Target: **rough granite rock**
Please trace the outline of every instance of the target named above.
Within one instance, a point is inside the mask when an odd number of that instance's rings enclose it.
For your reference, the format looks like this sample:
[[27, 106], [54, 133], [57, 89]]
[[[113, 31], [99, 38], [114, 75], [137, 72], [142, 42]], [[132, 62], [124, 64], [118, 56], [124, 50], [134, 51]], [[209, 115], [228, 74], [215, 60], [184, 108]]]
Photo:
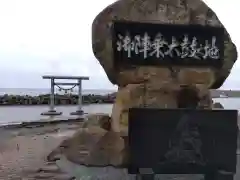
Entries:
[[53, 162], [60, 159], [63, 154], [69, 161], [74, 163], [89, 166], [105, 166], [109, 165], [118, 166], [122, 165], [123, 162], [127, 161], [126, 158], [127, 153], [126, 151], [124, 139], [125, 141], [127, 134], [127, 128], [122, 127], [120, 133], [114, 132], [110, 129], [110, 123], [111, 119], [108, 114], [99, 113], [93, 114], [88, 115], [85, 123], [82, 128], [81, 128], [69, 138], [62, 141], [63, 142], [46, 157], [49, 162]]
[[[92, 45], [94, 54], [106, 72], [109, 79], [112, 83], [120, 86], [124, 86], [127, 84], [133, 84], [153, 77], [152, 75], [159, 77], [162, 80], [168, 81], [166, 76], [161, 77], [162, 74], [169, 75], [169, 70], [164, 68], [140, 67], [133, 70], [127, 71], [123, 69], [118, 71], [113, 68], [113, 56], [111, 32], [111, 28], [112, 20], [128, 20], [140, 22], [147, 22], [173, 24], [196, 24], [214, 26], [223, 26], [214, 12], [201, 0], [149, 0], [120, 0], [106, 7], [101, 13], [100, 12], [93, 22], [92, 27]], [[221, 70], [216, 70], [205, 68], [201, 69], [187, 68], [181, 68], [179, 75], [180, 83], [186, 83], [186, 81], [199, 81], [199, 77], [205, 77], [204, 83], [213, 89], [219, 88], [224, 82], [230, 73], [232, 67], [237, 58], [237, 53], [235, 45], [233, 44], [227, 31], [225, 31], [224, 45], [225, 48], [224, 55], [225, 53], [224, 64]]]
[[89, 166], [101, 166], [101, 167], [110, 165], [115, 166], [121, 166], [126, 155], [124, 140], [120, 135], [122, 134], [111, 131], [106, 131], [101, 128], [97, 127], [91, 127], [89, 128], [85, 128], [81, 129], [70, 138], [67, 139], [62, 142], [59, 147], [54, 150], [47, 156], [47, 160], [51, 162], [54, 161], [59, 160], [62, 155], [63, 155], [70, 161], [74, 163]]
[[[162, 85], [162, 87], [155, 81], [149, 81], [144, 84], [129, 84], [124, 87], [119, 87], [117, 95], [115, 102], [113, 106], [112, 115], [112, 129], [117, 132], [120, 132], [121, 125], [128, 125], [128, 112], [129, 108], [136, 107], [157, 108], [177, 108], [177, 95], [181, 88], [181, 87], [173, 83], [167, 83]], [[210, 91], [203, 85], [197, 85], [192, 87], [197, 89], [198, 95], [200, 100], [199, 103], [199, 107], [207, 108], [211, 108], [212, 104]]]
[[111, 116], [110, 118], [109, 114], [102, 113], [99, 113], [95, 114], [90, 114], [86, 116], [86, 120], [83, 126], [86, 127], [97, 126], [102, 128], [108, 131], [109, 129], [110, 131], [111, 125]]
[[89, 150], [93, 147], [106, 132], [105, 130], [99, 127], [93, 126], [94, 127], [83, 128], [79, 129], [73, 136], [65, 140], [54, 150], [47, 156], [47, 160], [50, 161], [54, 161], [58, 160], [60, 155], [63, 154], [71, 161], [76, 162], [84, 162], [86, 157], [88, 156], [88, 154]]

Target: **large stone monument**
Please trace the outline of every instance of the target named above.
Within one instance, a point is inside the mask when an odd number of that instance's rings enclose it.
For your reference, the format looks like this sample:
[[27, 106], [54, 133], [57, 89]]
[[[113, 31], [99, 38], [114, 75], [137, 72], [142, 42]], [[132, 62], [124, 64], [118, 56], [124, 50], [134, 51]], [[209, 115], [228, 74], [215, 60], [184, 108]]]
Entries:
[[[83, 135], [77, 134], [79, 141], [74, 146], [84, 147], [84, 154], [78, 149], [68, 146], [69, 151], [74, 150], [81, 158], [68, 158], [71, 159], [78, 159], [78, 164], [96, 166], [121, 166], [128, 161], [128, 152], [123, 140], [127, 133], [129, 109], [138, 107], [153, 108], [181, 108], [179, 102], [179, 93], [184, 87], [197, 94], [197, 106], [208, 109], [212, 108], [212, 102], [209, 89], [216, 89], [220, 87], [228, 77], [237, 58], [237, 53], [236, 48], [230, 36], [214, 12], [201, 0], [119, 0], [110, 5], [97, 15], [92, 24], [92, 47], [95, 56], [104, 69], [109, 79], [113, 84], [118, 85], [118, 90], [116, 100], [113, 106], [110, 122], [112, 127], [107, 130], [91, 133], [90, 130], [84, 132], [84, 138], [88, 133], [89, 139], [93, 138], [95, 143], [83, 142]], [[192, 101], [190, 96], [187, 95], [189, 101]], [[70, 157], [71, 153], [65, 154]], [[189, 106], [192, 102], [187, 102]], [[185, 97], [182, 96], [183, 102]]]
[[127, 124], [128, 113], [128, 108], [142, 106], [144, 102], [146, 106], [157, 107], [172, 108], [176, 107], [176, 94], [182, 85], [194, 85], [199, 91], [200, 101], [211, 103], [211, 100], [206, 101], [206, 99], [210, 99], [210, 95], [208, 89], [217, 89], [222, 85], [228, 76], [237, 58], [237, 53], [236, 48], [231, 39], [226, 29], [224, 31], [224, 53], [223, 66], [217, 69], [211, 68], [180, 67], [173, 68], [174, 73], [168, 68], [164, 67], [148, 66], [139, 66], [131, 69], [114, 67], [114, 53], [112, 41], [112, 25], [114, 20], [124, 20], [138, 22], [143, 22], [161, 24], [200, 25], [214, 27], [224, 27], [216, 15], [202, 0], [163, 0], [159, 1], [149, 0], [119, 0], [104, 9], [95, 19], [92, 26], [92, 45], [94, 54], [104, 69], [110, 81], [119, 87], [115, 104], [112, 113], [112, 124], [114, 130], [119, 131], [119, 122], [122, 124]]
[[[229, 75], [234, 64], [237, 58], [237, 53], [236, 48], [230, 36], [225, 28], [211, 8], [206, 5], [203, 1], [199, 0], [120, 0], [105, 8], [95, 19], [92, 26], [92, 45], [94, 54], [104, 69], [110, 81], [119, 86], [116, 101], [113, 107], [111, 119], [112, 132], [121, 132], [122, 126], [128, 126], [129, 108], [139, 107], [154, 108], [179, 108], [177, 97], [183, 86], [196, 91], [198, 98], [198, 105], [208, 109], [212, 108], [212, 103], [209, 89], [216, 89], [220, 88]], [[194, 61], [198, 61], [199, 56], [204, 62], [204, 59], [212, 59], [213, 63], [205, 64], [205, 67], [199, 60], [199, 64], [190, 64]], [[163, 67], [164, 61], [161, 65], [161, 61], [175, 55], [175, 59], [179, 59], [180, 63], [169, 61]], [[179, 26], [192, 26], [198, 27], [188, 31], [186, 36]], [[212, 28], [212, 31], [198, 32], [201, 29]], [[124, 159], [125, 155], [119, 149], [119, 155]], [[173, 29], [169, 28], [164, 29], [164, 25], [172, 25]], [[177, 45], [182, 49], [181, 53], [177, 52]], [[178, 32], [182, 32], [182, 38], [179, 39]], [[211, 37], [203, 37], [205, 34], [211, 34]], [[202, 44], [199, 43], [201, 38], [205, 38]], [[191, 58], [191, 62], [185, 59]], [[174, 55], [170, 54], [176, 50]], [[174, 24], [176, 27], [174, 31]]]

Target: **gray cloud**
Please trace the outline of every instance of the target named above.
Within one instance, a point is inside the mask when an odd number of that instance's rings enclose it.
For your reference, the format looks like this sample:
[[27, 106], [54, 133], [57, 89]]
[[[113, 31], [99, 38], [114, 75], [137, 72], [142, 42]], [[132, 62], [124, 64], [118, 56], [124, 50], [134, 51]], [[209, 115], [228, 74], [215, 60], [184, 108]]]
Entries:
[[[40, 77], [44, 74], [69, 75], [78, 75], [90, 76], [91, 80], [83, 83], [86, 89], [92, 89], [96, 88], [107, 89], [116, 88], [108, 80], [102, 68], [93, 55], [91, 47], [91, 24], [96, 15], [104, 8], [116, 0], [106, 0], [102, 1], [90, 0], [84, 2], [77, 0], [68, 1], [60, 0], [42, 1], [23, 0], [19, 1], [0, 1], [0, 22], [1, 26], [0, 31], [0, 74], [1, 80], [0, 87], [11, 88], [45, 88], [49, 87], [49, 83]], [[240, 1], [234, 0], [223, 1], [211, 0], [207, 0], [208, 4], [216, 11], [221, 21], [225, 24], [233, 39], [237, 46], [240, 44], [239, 28], [234, 21], [230, 21], [231, 17], [235, 17], [239, 12]], [[222, 88], [228, 89], [230, 88], [239, 89], [240, 87], [239, 83], [240, 62], [237, 62], [230, 76]]]

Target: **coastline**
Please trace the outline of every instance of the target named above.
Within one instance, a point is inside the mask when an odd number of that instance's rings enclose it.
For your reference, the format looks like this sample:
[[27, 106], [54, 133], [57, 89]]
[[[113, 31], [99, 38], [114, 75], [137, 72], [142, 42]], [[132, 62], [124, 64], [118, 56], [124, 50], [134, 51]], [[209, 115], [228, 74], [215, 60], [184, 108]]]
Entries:
[[[16, 126], [22, 126], [21, 123], [24, 122], [28, 123], [34, 121], [42, 121], [40, 122], [49, 121], [64, 121], [78, 118], [78, 116], [76, 115], [71, 115], [71, 113], [76, 111], [78, 109], [77, 105], [66, 105], [68, 106], [63, 105], [55, 106], [55, 110], [58, 112], [62, 112], [62, 115], [56, 116], [52, 116], [40, 115], [44, 112], [47, 112], [49, 109], [49, 105], [20, 106], [16, 106], [12, 105], [14, 106], [1, 106], [0, 109], [0, 125], [7, 125], [12, 124]], [[102, 113], [111, 114], [112, 110], [112, 104], [84, 104], [82, 108], [85, 114], [95, 114]]]
[[84, 117], [82, 118], [63, 118], [50, 120], [46, 120], [30, 121], [25, 121], [17, 123], [13, 123], [3, 124], [1, 125], [0, 123], [0, 130], [11, 130], [23, 128], [37, 128], [47, 126], [54, 126], [63, 124], [80, 123], [82, 124], [84, 121]]

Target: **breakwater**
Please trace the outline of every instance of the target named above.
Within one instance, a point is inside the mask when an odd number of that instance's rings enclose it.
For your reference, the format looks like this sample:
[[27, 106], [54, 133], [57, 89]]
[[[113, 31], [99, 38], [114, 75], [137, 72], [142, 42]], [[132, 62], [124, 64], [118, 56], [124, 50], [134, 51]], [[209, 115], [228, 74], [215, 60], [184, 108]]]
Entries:
[[[15, 105], [46, 105], [50, 103], [50, 94], [45, 94], [36, 96], [22, 95], [10, 95], [6, 94], [0, 96], [0, 106]], [[115, 93], [111, 93], [113, 94], [99, 95], [92, 94], [84, 95], [82, 96], [82, 100], [83, 104], [93, 104], [110, 103], [114, 103], [116, 95]], [[78, 104], [78, 95], [74, 94], [64, 94], [66, 95], [55, 94], [55, 104], [58, 105], [73, 105]]]
[[[45, 105], [49, 104], [50, 100], [50, 94], [44, 94], [35, 96], [33, 95], [12, 95], [7, 94], [3, 95], [0, 95], [0, 106], [3, 105]], [[115, 93], [111, 93], [103, 95], [91, 94], [83, 95], [82, 100], [83, 100], [83, 104], [93, 104], [110, 103], [114, 103], [116, 96], [116, 91]], [[78, 103], [78, 95], [76, 94], [55, 94], [55, 104], [58, 105], [74, 105]], [[240, 97], [240, 91], [219, 90], [211, 90], [212, 99], [213, 98], [217, 98], [222, 97], [219, 95], [224, 95], [227, 97], [232, 97], [230, 98], [236, 97]]]

